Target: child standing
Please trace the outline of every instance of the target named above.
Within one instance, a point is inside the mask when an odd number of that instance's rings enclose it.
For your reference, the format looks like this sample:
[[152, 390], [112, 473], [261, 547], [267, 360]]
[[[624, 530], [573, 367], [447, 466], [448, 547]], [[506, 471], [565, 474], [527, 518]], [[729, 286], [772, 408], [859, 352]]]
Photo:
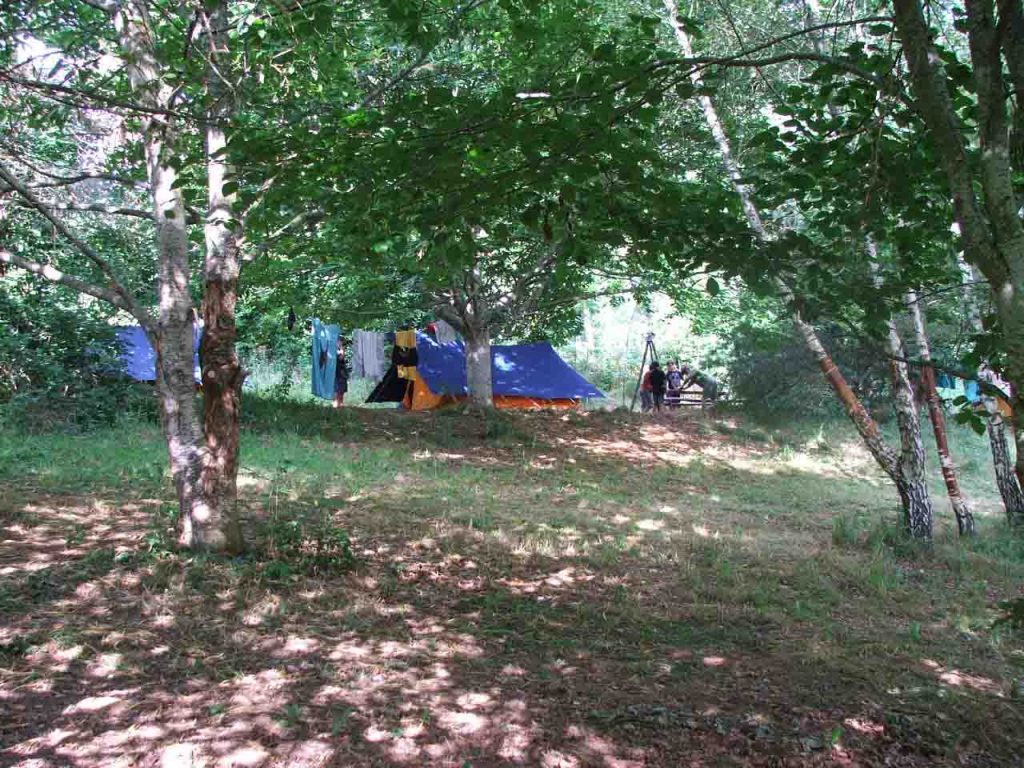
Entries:
[[345, 353], [342, 339], [339, 336], [337, 344], [337, 355], [335, 373], [335, 390], [334, 407], [338, 408], [342, 407], [345, 394], [347, 393], [349, 373], [348, 362]]

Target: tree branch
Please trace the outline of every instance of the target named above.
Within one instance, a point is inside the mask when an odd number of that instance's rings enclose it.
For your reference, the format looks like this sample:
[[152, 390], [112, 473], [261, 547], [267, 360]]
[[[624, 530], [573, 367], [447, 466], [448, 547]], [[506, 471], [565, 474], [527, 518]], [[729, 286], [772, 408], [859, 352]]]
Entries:
[[977, 196], [960, 120], [954, 108], [945, 75], [938, 64], [939, 58], [930, 40], [930, 31], [918, 0], [894, 0], [893, 5], [910, 76], [911, 85], [922, 116], [938, 151], [939, 160], [949, 181], [956, 218], [967, 256], [993, 283], [1002, 284], [1010, 274], [1009, 266], [995, 246], [993, 232], [981, 209]]
[[0, 141], [7, 149], [9, 160], [53, 181], [49, 182], [39, 182], [25, 185], [31, 188], [56, 187], [61, 187], [92, 180], [101, 180], [114, 182], [142, 190], [149, 188], [146, 182], [106, 172], [80, 172], [70, 176], [52, 172], [41, 167], [25, 159], [23, 149], [12, 143], [1, 140]]
[[851, 20], [819, 23], [769, 40], [754, 47], [741, 52], [738, 56], [749, 56], [755, 53], [772, 48], [784, 42], [808, 35], [827, 30], [853, 26], [860, 26], [872, 23], [892, 23], [894, 20], [893, 16], [870, 16]]
[[120, 109], [143, 114], [175, 117], [194, 122], [203, 122], [200, 117], [165, 108], [152, 107], [134, 102], [123, 101], [91, 89], [80, 89], [55, 83], [51, 83], [14, 76], [7, 72], [0, 72], [0, 80], [18, 86], [39, 92], [62, 103], [68, 103], [68, 98], [62, 99], [56, 98], [55, 93], [70, 98], [72, 105], [91, 109]]
[[38, 182], [27, 186], [34, 189], [62, 187], [92, 180], [103, 180], [123, 184], [138, 189], [145, 189], [149, 187], [145, 182], [129, 179], [112, 174], [102, 173], [83, 173], [75, 176], [63, 177], [35, 169], [33, 170], [53, 180], [48, 182]]
[[[77, 203], [53, 203], [40, 201], [40, 204], [50, 210], [59, 211], [91, 212], [112, 215], [119, 215], [145, 219], [152, 221], [154, 217], [152, 212], [137, 209], [94, 203], [85, 204]], [[30, 208], [37, 207], [26, 201], [21, 201], [21, 205]]]
[[12, 253], [4, 248], [0, 247], [0, 263], [10, 264], [25, 270], [52, 282], [67, 286], [80, 293], [104, 300], [116, 307], [135, 315], [133, 311], [120, 295], [113, 291], [92, 284], [64, 272], [49, 264], [44, 264], [24, 258]]
[[462, 318], [452, 305], [450, 298], [441, 297], [434, 302], [434, 310], [438, 317], [446, 322], [450, 325], [459, 333], [464, 335], [465, 325]]
[[153, 319], [129, 291], [119, 282], [110, 264], [97, 253], [91, 246], [74, 234], [64, 222], [58, 218], [28, 189], [13, 175], [4, 163], [0, 159], [0, 178], [16, 191], [28, 204], [50, 222], [58, 232], [78, 250], [97, 266], [110, 283], [110, 291], [119, 298], [120, 303], [115, 305], [128, 310], [144, 327], [153, 328]]
[[1011, 135], [1011, 159], [1015, 171], [1024, 171], [1024, 10], [1018, 0], [996, 0], [999, 11], [999, 31], [1004, 55], [1015, 93], [1015, 107], [1013, 115], [1013, 127]]
[[[323, 220], [327, 213], [319, 208], [314, 210], [301, 212], [297, 214], [276, 230], [268, 235], [267, 238], [251, 246], [252, 252], [242, 258], [247, 263], [254, 261], [260, 256], [267, 252], [274, 243], [294, 228], [304, 224], [311, 225]], [[244, 239], [239, 244], [240, 248], [248, 248], [247, 244]]]
[[[440, 38], [438, 43], [424, 49], [416, 59], [389, 80], [367, 94], [360, 102], [360, 108], [366, 108], [387, 91], [397, 86], [409, 77], [422, 66], [444, 38]], [[460, 21], [474, 11], [491, 0], [472, 0], [459, 8], [448, 25], [448, 34], [453, 35], [457, 28]]]

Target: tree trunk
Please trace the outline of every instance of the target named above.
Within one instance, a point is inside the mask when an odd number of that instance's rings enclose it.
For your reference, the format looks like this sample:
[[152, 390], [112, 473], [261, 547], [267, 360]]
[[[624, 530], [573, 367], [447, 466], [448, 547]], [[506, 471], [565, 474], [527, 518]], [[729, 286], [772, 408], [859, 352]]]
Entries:
[[213, 511], [204, 498], [200, 481], [202, 462], [201, 434], [195, 411], [194, 348], [194, 316], [189, 286], [190, 275], [184, 205], [179, 192], [173, 188], [177, 173], [163, 161], [165, 148], [158, 131], [145, 130], [145, 144], [156, 219], [159, 260], [159, 301], [156, 340], [157, 359], [156, 372], [157, 376], [156, 389], [160, 404], [163, 429], [168, 446], [172, 476], [179, 500], [180, 543], [187, 548], [202, 544], [218, 548], [217, 532], [212, 531], [210, 538], [203, 535], [213, 522]]
[[907, 303], [914, 325], [918, 354], [921, 364], [921, 378], [925, 393], [942, 474], [960, 535], [974, 535], [976, 531], [975, 521], [959, 485], [956, 469], [949, 450], [945, 421], [937, 389], [935, 373], [930, 353], [930, 347], [925, 326], [923, 312], [915, 292], [910, 290], [907, 295]]
[[1008, 523], [1013, 527], [1024, 525], [1024, 497], [1010, 458], [1009, 447], [1005, 432], [1005, 423], [992, 398], [986, 398], [986, 406], [989, 410], [989, 417], [987, 426], [997, 484], [1003, 501]]
[[[1024, 280], [1022, 280], [1018, 291], [1007, 285], [1001, 293], [1006, 297], [1002, 302], [997, 300], [1002, 334], [1004, 341], [1003, 348], [1006, 355], [1006, 365], [1002, 372], [1012, 388], [1011, 398], [1012, 414], [1011, 418], [1016, 451], [1015, 472], [1019, 486], [1024, 487]], [[1022, 259], [1022, 271], [1024, 271], [1024, 259]], [[1004, 339], [1013, 339], [1009, 344]], [[1012, 327], [1007, 327], [1011, 321], [1012, 317]]]
[[231, 94], [223, 79], [229, 71], [227, 43], [227, 1], [221, 0], [209, 12], [207, 87], [210, 104], [205, 132], [208, 184], [208, 210], [205, 232], [206, 245], [202, 310], [204, 329], [201, 347], [205, 452], [202, 474], [203, 492], [220, 527], [226, 549], [233, 552], [243, 551], [244, 544], [236, 503], [240, 434], [240, 398], [244, 375], [235, 346], [237, 336], [235, 313], [240, 262], [238, 243], [233, 220], [234, 195], [223, 192], [230, 170], [223, 156], [226, 145], [224, 125], [232, 114]]
[[[893, 451], [885, 444], [878, 427], [854, 393], [830, 356], [812, 326], [803, 319], [796, 307], [792, 290], [783, 282], [777, 279], [776, 287], [790, 314], [797, 332], [820, 367], [828, 383], [836, 394], [871, 454], [883, 470], [896, 482], [897, 476], [897, 459]], [[710, 96], [702, 93], [698, 98], [708, 126], [718, 146], [723, 164], [729, 178], [741, 201], [744, 212], [752, 231], [761, 242], [769, 242], [769, 236], [749, 188], [743, 181], [741, 171], [732, 154], [729, 140]], [[678, 19], [679, 14], [675, 0], [662, 0], [680, 48], [685, 56], [692, 57], [693, 52], [689, 37]], [[703, 84], [696, 72], [690, 78], [699, 89]], [[901, 500], [907, 497], [901, 492]]]
[[[837, 396], [872, 456], [878, 464], [895, 483], [897, 479], [898, 461], [892, 449], [886, 444], [878, 426], [856, 396], [821, 342], [813, 327], [805, 321], [795, 309], [791, 309], [791, 317], [798, 334], [804, 341], [812, 356], [818, 364], [826, 380]], [[780, 281], [778, 287], [784, 301], [790, 303], [793, 299], [792, 293], [786, 285]]]
[[467, 381], [470, 402], [476, 407], [483, 408], [493, 408], [492, 364], [490, 332], [486, 326], [481, 327], [467, 327], [465, 336], [466, 348]]
[[466, 369], [469, 400], [475, 407], [487, 409], [493, 407], [493, 390], [490, 327], [491, 314], [489, 304], [483, 292], [483, 281], [478, 260], [474, 258], [471, 269], [464, 275], [464, 300], [460, 309], [461, 319], [466, 345]]
[[157, 352], [156, 385], [163, 430], [168, 447], [172, 476], [179, 500], [179, 540], [182, 545], [221, 548], [223, 540], [214, 510], [206, 502], [201, 482], [203, 447], [195, 410], [195, 387], [193, 365], [194, 319], [189, 285], [190, 277], [186, 215], [182, 193], [174, 187], [177, 175], [169, 160], [174, 155], [175, 127], [173, 117], [166, 113], [173, 100], [173, 87], [162, 78], [164, 71], [156, 56], [153, 32], [146, 4], [140, 0], [130, 0], [112, 6], [112, 18], [132, 86], [139, 101], [154, 112], [142, 120], [141, 129], [153, 204], [158, 248], [158, 316], [153, 341]]
[[893, 400], [901, 441], [901, 446], [896, 483], [903, 507], [905, 532], [914, 539], [930, 540], [932, 536], [933, 512], [925, 475], [925, 453], [920, 426], [920, 421], [907, 366], [905, 349], [894, 322], [890, 319], [888, 333], [889, 360]]

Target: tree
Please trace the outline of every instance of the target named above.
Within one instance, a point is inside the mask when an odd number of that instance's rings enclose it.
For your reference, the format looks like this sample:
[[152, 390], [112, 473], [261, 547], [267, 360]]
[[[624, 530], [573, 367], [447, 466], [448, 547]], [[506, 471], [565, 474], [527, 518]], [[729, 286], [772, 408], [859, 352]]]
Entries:
[[940, 467], [957, 523], [959, 534], [964, 535], [973, 535], [976, 531], [975, 522], [960, 488], [956, 471], [949, 449], [945, 421], [937, 389], [935, 372], [922, 308], [916, 294], [912, 291], [907, 294], [907, 303], [914, 325], [918, 357], [921, 362], [921, 378], [940, 462]]
[[[5, 252], [3, 259], [40, 276], [109, 303], [133, 316], [150, 336], [157, 353], [157, 394], [180, 511], [180, 544], [192, 548], [236, 551], [244, 546], [234, 508], [234, 477], [237, 467], [237, 391], [242, 382], [233, 345], [233, 308], [237, 268], [232, 275], [231, 216], [219, 146], [223, 141], [225, 109], [212, 74], [219, 63], [226, 69], [227, 4], [193, 8], [193, 23], [179, 30], [158, 3], [141, 0], [105, 0], [87, 5], [61, 3], [9, 11], [9, 28], [20, 28], [49, 49], [49, 55], [58, 59], [61, 79], [26, 77], [26, 70], [11, 47], [5, 52], [8, 65], [0, 80], [26, 98], [26, 109], [38, 124], [41, 103], [66, 105], [86, 113], [109, 112], [137, 128], [138, 166], [145, 169], [145, 186], [153, 211], [128, 211], [129, 215], [152, 219], [156, 230], [155, 270], [157, 295], [154, 309], [126, 286], [117, 269], [55, 213], [55, 202], [44, 200], [6, 165], [0, 165], [0, 177], [23, 203], [45, 218], [98, 273], [99, 284], [70, 274], [51, 263], [37, 262], [20, 254]], [[205, 438], [195, 413], [192, 363], [194, 313], [192, 303], [189, 229], [196, 216], [186, 204], [178, 168], [201, 121], [203, 78], [190, 69], [188, 58], [194, 51], [205, 62], [210, 106], [206, 119], [210, 190], [204, 316], [207, 331], [203, 349], [207, 401]], [[32, 175], [58, 179], [70, 185], [94, 177], [137, 179], [135, 173], [57, 173], [22, 159], [21, 163]], [[121, 61], [102, 82], [96, 83], [88, 59], [100, 60], [110, 48]], [[200, 36], [211, 47], [208, 57], [194, 44], [193, 31], [199, 23], [207, 33]], [[105, 214], [127, 211], [93, 203], [85, 209]], [[164, 60], [169, 50], [184, 52], [184, 62]], [[235, 394], [225, 396], [223, 384]]]
[[[873, 457], [894, 482], [901, 499], [905, 529], [912, 537], [930, 539], [932, 530], [932, 511], [923, 469], [923, 450], [908, 381], [899, 338], [893, 326], [889, 325], [889, 343], [893, 350], [892, 369], [893, 390], [899, 395], [897, 412], [901, 419], [902, 452], [898, 455], [885, 444], [878, 426], [853, 392], [823, 345], [813, 327], [802, 315], [793, 290], [776, 272], [773, 284], [780, 297], [789, 308], [795, 329], [820, 367], [857, 429]], [[699, 95], [700, 105], [709, 129], [716, 141], [726, 173], [742, 202], [744, 213], [751, 230], [764, 247], [770, 247], [772, 239], [734, 156], [727, 134], [710, 95], [706, 92]], [[677, 42], [687, 59], [694, 59], [692, 45], [674, 0], [663, 0]], [[691, 77], [696, 88], [703, 88], [701, 77], [696, 71]]]
[[[714, 218], [721, 195], [703, 199], [668, 173], [657, 144], [655, 107], [672, 75], [649, 68], [658, 42], [649, 17], [611, 30], [576, 1], [531, 7], [502, 2], [482, 8], [451, 43], [431, 46], [400, 71], [409, 76], [383, 84], [371, 98], [308, 118], [309, 131], [249, 133], [234, 147], [249, 158], [266, 157], [266, 166], [249, 165], [245, 186], [252, 190], [285, 158], [297, 172], [266, 190], [248, 231], [257, 240], [269, 241], [293, 221], [316, 221], [315, 229], [296, 229], [258, 258], [289, 261], [310, 273], [364, 283], [368, 292], [381, 297], [419, 295], [410, 309], [429, 310], [449, 320], [466, 338], [470, 397], [479, 405], [490, 404], [490, 339], [511, 334], [541, 318], [559, 314], [586, 296], [616, 288], [595, 285], [595, 278], [627, 279], [669, 256], [681, 262], [720, 236], [693, 235], [679, 229], [677, 218], [682, 207], [702, 218]], [[295, 200], [315, 201], [315, 215], [295, 208]], [[394, 309], [381, 301], [382, 313]]]
[[[987, 414], [986, 430], [989, 437], [996, 483], [1000, 493], [1009, 526], [1024, 525], [1024, 496], [1012, 463], [1006, 432], [1006, 423], [994, 393], [982, 390], [982, 404]], [[990, 335], [986, 332], [979, 308], [976, 293], [972, 289], [974, 272], [969, 265], [961, 261], [960, 265], [964, 282], [961, 294], [969, 325], [979, 339], [990, 340]]]
[[[999, 324], [998, 333], [1006, 377], [1013, 387], [1013, 418], [1017, 450], [1016, 471], [1018, 482], [1024, 482], [1024, 224], [1021, 220], [1013, 173], [1024, 170], [1024, 155], [1015, 150], [1020, 134], [1024, 93], [1024, 13], [1019, 2], [1000, 0], [997, 9], [991, 0], [967, 0], [964, 14], [956, 22], [957, 31], [965, 35], [972, 67], [965, 69], [953, 53], [939, 48], [919, 0], [894, 0], [895, 19], [915, 101], [946, 177], [965, 256], [988, 279]], [[960, 97], [967, 88], [975, 94], [976, 105]], [[967, 112], [976, 114], [976, 121], [967, 119]]]

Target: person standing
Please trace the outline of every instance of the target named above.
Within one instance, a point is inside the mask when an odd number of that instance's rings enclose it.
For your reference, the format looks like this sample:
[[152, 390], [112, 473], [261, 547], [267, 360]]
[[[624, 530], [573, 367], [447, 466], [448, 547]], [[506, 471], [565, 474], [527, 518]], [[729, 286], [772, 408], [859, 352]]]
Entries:
[[339, 335], [337, 346], [337, 355], [335, 371], [335, 389], [334, 408], [341, 408], [348, 388], [349, 368], [342, 340]]
[[649, 372], [652, 398], [654, 410], [660, 412], [662, 408], [665, 396], [667, 380], [665, 372], [661, 369], [660, 365], [657, 361], [653, 361], [650, 365], [650, 370]]
[[653, 409], [653, 398], [651, 380], [651, 371], [649, 370], [643, 374], [640, 390], [641, 404], [641, 411], [645, 414]]
[[681, 395], [683, 376], [677, 367], [675, 361], [671, 361], [667, 363], [666, 376], [666, 393], [665, 404], [671, 409], [675, 409], [679, 407], [681, 403]]

